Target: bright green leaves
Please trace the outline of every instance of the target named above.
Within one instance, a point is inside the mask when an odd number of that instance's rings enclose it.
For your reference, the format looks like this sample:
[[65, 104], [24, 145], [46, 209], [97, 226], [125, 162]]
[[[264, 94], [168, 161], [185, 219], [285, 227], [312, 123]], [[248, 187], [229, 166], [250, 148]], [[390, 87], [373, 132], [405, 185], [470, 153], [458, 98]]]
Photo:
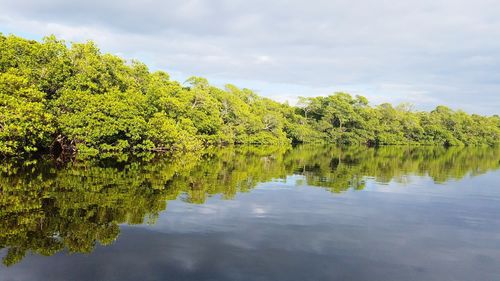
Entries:
[[497, 145], [500, 141], [500, 128], [493, 117], [486, 117], [475, 115], [469, 115], [461, 111], [455, 112], [445, 106], [439, 106], [431, 112], [415, 112], [410, 104], [402, 104], [395, 107], [387, 103], [374, 107], [369, 107], [366, 98], [358, 96], [354, 98], [344, 93], [338, 93], [327, 97], [303, 98], [299, 100], [298, 111], [306, 118], [308, 123], [328, 141], [343, 144], [395, 145], [400, 144], [442, 145], [451, 146], [469, 145], [473, 146], [482, 145]]
[[241, 89], [229, 84], [224, 90], [211, 86], [205, 78], [191, 77], [183, 84], [170, 80], [169, 75], [160, 71], [151, 73], [145, 64], [135, 61], [128, 62], [111, 54], [102, 54], [93, 42], [71, 44], [69, 48], [66, 43], [51, 36], [40, 42], [0, 34], [0, 155], [10, 155], [48, 148], [56, 139], [61, 138], [76, 145], [77, 149], [95, 154], [106, 151], [115, 152], [138, 150], [197, 150], [204, 145], [233, 144], [281, 144], [309, 142], [331, 142], [341, 144], [427, 144], [450, 145], [497, 145], [500, 141], [500, 118], [471, 115], [440, 106], [430, 113], [413, 111], [410, 105], [393, 106], [388, 104], [370, 108], [367, 98], [340, 93], [324, 97], [300, 98], [297, 108], [259, 96], [249, 89]]
[[0, 41], [0, 72], [7, 72], [15, 74], [27, 79], [29, 83], [41, 91], [47, 94], [49, 98], [56, 94], [63, 86], [67, 79], [71, 74], [71, 61], [68, 55], [68, 50], [63, 40], [59, 41], [53, 36], [44, 38], [42, 43], [23, 39], [13, 36], [3, 37]]
[[148, 127], [145, 114], [144, 104], [146, 99], [144, 95], [134, 92], [127, 92], [123, 93], [116, 91], [108, 92], [104, 94], [94, 95], [87, 92], [75, 91], [65, 91], [61, 96], [54, 104], [54, 109], [58, 119], [59, 129], [62, 134], [82, 145], [95, 148], [106, 151], [122, 151], [130, 149], [133, 145], [138, 144], [145, 140], [147, 135]]
[[34, 86], [30, 86], [27, 79], [22, 77], [7, 73], [0, 73], [0, 154], [11, 155], [21, 152], [34, 152], [42, 148], [46, 148], [50, 144], [51, 136], [54, 132], [53, 121], [53, 117], [46, 108], [43, 102], [45, 94], [37, 90]]
[[37, 65], [33, 69], [32, 81], [37, 86], [39, 90], [46, 93], [48, 98], [56, 97], [59, 92], [64, 87], [67, 80], [72, 75], [72, 63], [68, 55], [68, 50], [64, 41], [59, 41], [53, 36], [44, 38], [43, 42], [35, 51], [34, 55], [37, 60]]
[[197, 130], [190, 119], [182, 118], [177, 121], [169, 117], [164, 113], [160, 112], [154, 114], [152, 118], [149, 119], [149, 130], [148, 132], [149, 138], [154, 144], [155, 150], [193, 150], [201, 147], [201, 142], [196, 135]]

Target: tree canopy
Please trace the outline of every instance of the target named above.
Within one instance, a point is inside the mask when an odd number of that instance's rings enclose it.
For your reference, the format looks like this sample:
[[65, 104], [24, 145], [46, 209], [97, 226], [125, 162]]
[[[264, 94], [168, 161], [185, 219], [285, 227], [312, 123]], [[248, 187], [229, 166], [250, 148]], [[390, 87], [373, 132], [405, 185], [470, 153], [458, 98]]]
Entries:
[[459, 145], [497, 145], [500, 141], [500, 119], [498, 115], [488, 117], [456, 111], [440, 105], [430, 112], [412, 111], [411, 106], [383, 104], [372, 108], [363, 96], [354, 97], [346, 93], [336, 93], [325, 97], [301, 98], [296, 107], [259, 96], [251, 90], [229, 85], [222, 89], [213, 86], [204, 78], [192, 77], [183, 83], [171, 80], [168, 74], [162, 71], [150, 72], [145, 64], [137, 61], [127, 61], [111, 54], [103, 54], [93, 42], [67, 44], [53, 36], [44, 38], [41, 42], [0, 34], [0, 155], [13, 155], [40, 151], [56, 146], [70, 146], [87, 153], [135, 151], [197, 150], [207, 145], [317, 143], [384, 145], [388, 144]]

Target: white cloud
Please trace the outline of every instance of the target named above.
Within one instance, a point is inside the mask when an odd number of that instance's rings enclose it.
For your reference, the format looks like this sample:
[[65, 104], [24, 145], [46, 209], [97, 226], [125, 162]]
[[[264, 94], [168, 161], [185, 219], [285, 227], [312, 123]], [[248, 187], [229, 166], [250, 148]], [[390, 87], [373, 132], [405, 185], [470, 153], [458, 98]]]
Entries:
[[350, 1], [343, 0], [323, 1], [257, 1], [227, 0], [202, 1], [198, 0], [142, 1], [71, 1], [0, 0], [0, 31], [38, 38], [52, 33], [69, 41], [95, 40], [103, 51], [143, 60], [154, 69], [160, 68], [176, 74], [172, 77], [204, 76], [219, 84], [225, 82], [259, 90], [261, 94], [280, 100], [296, 100], [297, 96], [324, 95], [334, 91], [348, 91], [370, 97], [374, 103], [387, 102], [414, 102], [418, 108], [428, 109], [440, 104], [486, 114], [498, 113], [500, 102], [500, 39], [495, 35], [500, 34], [500, 4], [490, 0], [468, 1], [462, 0], [382, 1], [378, 0]]

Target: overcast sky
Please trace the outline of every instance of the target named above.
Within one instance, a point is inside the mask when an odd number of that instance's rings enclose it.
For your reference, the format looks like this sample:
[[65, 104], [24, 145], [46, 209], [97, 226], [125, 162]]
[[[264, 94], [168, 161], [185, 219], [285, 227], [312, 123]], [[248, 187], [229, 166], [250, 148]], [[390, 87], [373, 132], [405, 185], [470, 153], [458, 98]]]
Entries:
[[386, 102], [411, 102], [419, 109], [431, 109], [441, 103], [456, 109], [485, 114], [500, 114], [500, 0], [430, 0], [384, 1], [380, 0], [278, 1], [203, 0], [81, 1], [53, 0], [0, 0], [0, 32], [36, 39], [52, 34], [68, 41], [95, 40], [103, 51], [146, 62], [152, 70], [161, 69], [169, 72], [174, 79], [183, 80], [192, 75], [207, 77], [213, 85], [220, 86], [229, 83], [255, 90], [260, 94], [281, 101], [295, 102], [297, 97], [324, 95], [337, 91], [345, 91], [366, 96], [375, 104]]

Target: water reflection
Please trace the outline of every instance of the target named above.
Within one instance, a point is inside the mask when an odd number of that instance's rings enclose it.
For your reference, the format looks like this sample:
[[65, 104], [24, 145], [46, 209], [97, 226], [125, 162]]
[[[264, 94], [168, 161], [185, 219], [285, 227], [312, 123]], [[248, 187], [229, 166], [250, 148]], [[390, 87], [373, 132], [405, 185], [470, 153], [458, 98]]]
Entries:
[[210, 150], [202, 154], [191, 154], [147, 160], [129, 160], [123, 156], [118, 159], [74, 160], [62, 163], [49, 158], [20, 163], [4, 162], [0, 175], [0, 248], [4, 249], [3, 263], [8, 266], [18, 263], [29, 252], [48, 257], [64, 249], [73, 253], [91, 253], [97, 244], [109, 245], [119, 237], [120, 224], [155, 224], [160, 212], [167, 210], [167, 201], [181, 198], [188, 203], [203, 204], [209, 196], [218, 195], [225, 199], [232, 199], [237, 193], [249, 192], [260, 183], [286, 178], [291, 175], [301, 175], [295, 183], [320, 187], [335, 193], [365, 188], [367, 177], [382, 183], [393, 181], [404, 183], [410, 175], [427, 175], [437, 183], [460, 179], [468, 175], [478, 175], [500, 167], [500, 150], [488, 148], [389, 147], [376, 148], [354, 147], [342, 149], [330, 146], [300, 146], [295, 148], [263, 147], [234, 147]]

